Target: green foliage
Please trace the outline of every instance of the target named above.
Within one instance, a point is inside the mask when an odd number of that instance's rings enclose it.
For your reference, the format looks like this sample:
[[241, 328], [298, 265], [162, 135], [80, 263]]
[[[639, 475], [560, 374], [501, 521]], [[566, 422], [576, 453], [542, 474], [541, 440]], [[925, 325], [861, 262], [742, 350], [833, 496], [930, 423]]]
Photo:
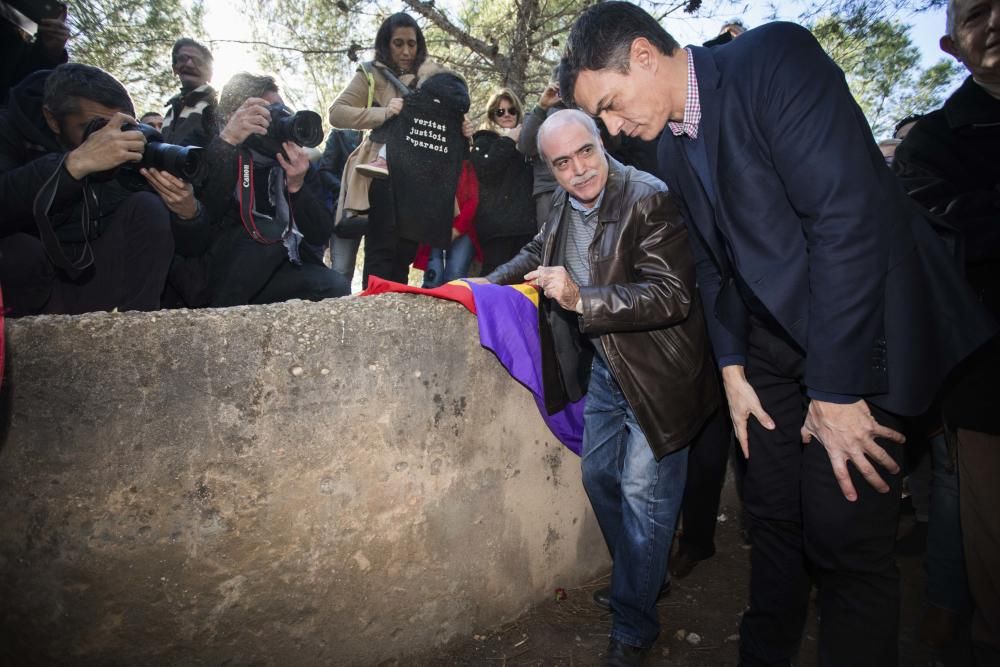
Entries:
[[261, 69], [282, 81], [282, 96], [295, 107], [315, 109], [325, 118], [327, 109], [357, 68], [350, 57], [372, 57], [365, 51], [373, 41], [380, 17], [365, 0], [243, 0], [244, 10], [251, 20], [255, 40], [259, 40], [257, 51]]
[[951, 62], [943, 60], [925, 71], [921, 71], [919, 50], [912, 42], [908, 26], [873, 15], [859, 9], [849, 16], [831, 16], [819, 20], [810, 28], [832, 58], [844, 71], [852, 93], [864, 112], [877, 139], [891, 135], [895, 121], [914, 113], [923, 113], [939, 106], [945, 93], [955, 80], [957, 69]]
[[165, 102], [176, 92], [177, 84], [171, 70], [170, 49], [175, 40], [184, 36], [203, 37], [202, 19], [203, 9], [200, 0], [188, 5], [179, 0], [147, 0], [139, 3], [123, 0], [69, 0], [68, 7], [69, 23], [72, 35], [68, 47], [71, 60], [98, 66], [110, 72], [124, 84], [133, 98], [139, 114], [163, 108]]
[[[548, 83], [552, 69], [558, 62], [565, 37], [575, 19], [594, 0], [552, 0], [532, 3], [528, 0], [496, 0], [489, 2], [465, 0], [456, 13], [456, 24], [467, 34], [477, 37], [489, 47], [485, 52], [471, 49], [447, 33], [438, 25], [431, 23], [426, 31], [430, 51], [435, 59], [462, 73], [469, 82], [472, 101], [470, 116], [477, 124], [482, 118], [488, 98], [498, 87], [509, 87], [521, 96], [524, 104], [529, 107]], [[509, 56], [509, 60], [501, 60], [496, 56]]]
[[[479, 121], [489, 95], [499, 87], [508, 87], [519, 95], [529, 108], [550, 80], [553, 67], [558, 63], [566, 37], [579, 14], [600, 0], [459, 0], [455, 10], [440, 9], [433, 1], [403, 0], [408, 10], [421, 16], [429, 22], [425, 32], [431, 54], [438, 60], [462, 73], [468, 79], [473, 103], [470, 118]], [[716, 0], [708, 10], [703, 9], [701, 0], [679, 1], [639, 0], [639, 4], [661, 20], [678, 12], [701, 15], [734, 4], [736, 0]]]

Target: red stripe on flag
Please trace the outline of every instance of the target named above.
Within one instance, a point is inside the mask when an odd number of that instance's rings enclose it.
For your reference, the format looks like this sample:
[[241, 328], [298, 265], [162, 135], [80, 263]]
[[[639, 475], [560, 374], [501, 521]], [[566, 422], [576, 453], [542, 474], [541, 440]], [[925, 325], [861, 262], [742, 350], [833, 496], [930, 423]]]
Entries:
[[370, 276], [367, 289], [360, 293], [360, 296], [368, 296], [391, 293], [406, 293], [423, 295], [456, 302], [462, 305], [475, 315], [477, 313], [472, 291], [466, 283], [458, 281], [435, 288], [428, 289], [416, 287], [383, 279], [376, 276]]

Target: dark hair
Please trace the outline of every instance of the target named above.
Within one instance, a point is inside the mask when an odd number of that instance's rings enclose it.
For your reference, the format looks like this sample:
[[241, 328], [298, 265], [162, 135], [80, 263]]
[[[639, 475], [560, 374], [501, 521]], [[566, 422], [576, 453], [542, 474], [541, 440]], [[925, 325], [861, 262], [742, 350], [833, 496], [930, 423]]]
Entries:
[[392, 59], [390, 45], [393, 34], [397, 28], [413, 28], [416, 34], [417, 42], [417, 53], [414, 60], [413, 71], [414, 75], [427, 58], [427, 51], [425, 39], [421, 29], [417, 22], [408, 14], [400, 12], [390, 16], [382, 22], [376, 34], [374, 47], [376, 61], [382, 63], [398, 74], [400, 73]]
[[149, 111], [142, 114], [139, 119], [141, 122], [141, 120], [151, 116], [158, 116], [162, 117], [162, 113], [155, 111]]
[[79, 99], [85, 99], [109, 108], [119, 110], [133, 116], [135, 112], [133, 102], [124, 86], [109, 73], [97, 67], [78, 63], [68, 63], [57, 66], [47, 77], [44, 88], [43, 105], [57, 120], [79, 111]]
[[893, 137], [897, 135], [901, 129], [903, 127], [908, 124], [916, 122], [923, 118], [923, 114], [912, 114], [900, 120], [895, 124], [894, 128]]
[[202, 54], [207, 63], [212, 64], [214, 61], [211, 51], [203, 44], [191, 38], [180, 38], [174, 44], [171, 53], [171, 63], [175, 62], [181, 48], [186, 47], [193, 47], [199, 50]]
[[260, 97], [269, 92], [278, 92], [278, 87], [276, 81], [272, 76], [251, 74], [246, 72], [242, 72], [233, 76], [222, 88], [216, 110], [216, 114], [220, 121], [225, 122], [249, 97]]
[[578, 74], [583, 70], [596, 71], [612, 68], [625, 74], [628, 70], [631, 45], [636, 38], [645, 38], [664, 54], [670, 56], [679, 46], [678, 42], [646, 11], [628, 2], [610, 1], [593, 5], [581, 14], [575, 23], [568, 38], [566, 50], [560, 63], [560, 92], [566, 104], [573, 104], [573, 91]]
[[733, 27], [739, 28], [741, 33], [747, 31], [749, 28], [743, 20], [739, 18], [735, 18], [726, 22], [721, 26], [720, 30], [720, 34], [728, 28]]

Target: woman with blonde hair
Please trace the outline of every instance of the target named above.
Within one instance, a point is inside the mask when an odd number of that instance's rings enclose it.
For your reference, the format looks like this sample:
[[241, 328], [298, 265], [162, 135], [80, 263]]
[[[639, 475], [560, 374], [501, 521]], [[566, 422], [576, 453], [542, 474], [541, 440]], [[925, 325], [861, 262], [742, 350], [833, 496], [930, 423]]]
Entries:
[[473, 137], [473, 148], [470, 158], [479, 183], [479, 200], [475, 226], [483, 256], [482, 274], [485, 275], [515, 256], [533, 237], [537, 230], [533, 197], [533, 172], [531, 164], [517, 149], [516, 143], [520, 134], [523, 117], [523, 108], [517, 95], [509, 89], [501, 88], [490, 97], [481, 129]]

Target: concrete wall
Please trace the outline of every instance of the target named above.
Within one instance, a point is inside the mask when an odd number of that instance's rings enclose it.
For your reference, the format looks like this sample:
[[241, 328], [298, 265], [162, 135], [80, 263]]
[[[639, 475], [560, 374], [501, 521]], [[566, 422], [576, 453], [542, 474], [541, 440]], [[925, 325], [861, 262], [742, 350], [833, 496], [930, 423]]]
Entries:
[[479, 344], [474, 317], [457, 305], [411, 296], [395, 295], [210, 311], [33, 318], [8, 323], [8, 366], [0, 457], [0, 664], [367, 665], [415, 655], [458, 635], [468, 635], [502, 623], [562, 587], [576, 586], [608, 568], [607, 553], [579, 482], [579, 461], [549, 434], [528, 395]]

